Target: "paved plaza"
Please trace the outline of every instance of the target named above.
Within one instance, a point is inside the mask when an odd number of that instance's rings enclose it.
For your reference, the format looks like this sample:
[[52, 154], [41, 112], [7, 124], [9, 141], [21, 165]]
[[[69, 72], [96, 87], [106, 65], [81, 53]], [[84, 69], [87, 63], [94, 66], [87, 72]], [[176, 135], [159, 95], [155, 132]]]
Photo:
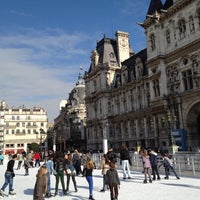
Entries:
[[[174, 200], [172, 199], [181, 200], [185, 199], [190, 200], [199, 199], [200, 187], [200, 178], [184, 177], [182, 175], [180, 180], [177, 180], [174, 176], [170, 176], [170, 180], [165, 180], [163, 174], [161, 174], [161, 181], [153, 181], [153, 183], [143, 184], [144, 175], [140, 172], [132, 171], [132, 179], [122, 180], [122, 173], [121, 169], [118, 170], [121, 182], [119, 193], [119, 200]], [[30, 168], [30, 176], [24, 176], [24, 169], [23, 167], [19, 170], [15, 170], [16, 175], [14, 179], [14, 188], [17, 195], [15, 196], [4, 197], [4, 199], [29, 200], [33, 200], [33, 190], [36, 178], [36, 175], [38, 168]], [[67, 196], [62, 196], [61, 183], [59, 186], [59, 192], [58, 196], [49, 198], [55, 200], [63, 199], [70, 200], [87, 200], [89, 195], [88, 194], [88, 185], [84, 177], [78, 176], [76, 179], [78, 187], [78, 192], [75, 194], [74, 189], [72, 182], [70, 184], [69, 192]], [[103, 192], [99, 192], [102, 188], [102, 179], [101, 170], [94, 170], [94, 196], [95, 200], [110, 200], [110, 196], [109, 191]], [[7, 163], [5, 160], [4, 166], [0, 165], [0, 188], [4, 181], [4, 174]], [[55, 183], [55, 177], [52, 175], [51, 177], [52, 193], [54, 193]], [[5, 191], [8, 192], [8, 186]], [[15, 169], [17, 165], [17, 160], [16, 162]]]

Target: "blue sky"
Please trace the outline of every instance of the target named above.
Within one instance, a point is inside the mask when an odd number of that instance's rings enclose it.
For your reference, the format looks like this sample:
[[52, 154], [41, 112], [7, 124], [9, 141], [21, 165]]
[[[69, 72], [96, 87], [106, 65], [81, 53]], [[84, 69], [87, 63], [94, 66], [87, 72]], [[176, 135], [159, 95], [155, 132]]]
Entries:
[[80, 68], [82, 66], [83, 72], [89, 70], [91, 52], [96, 46], [96, 42], [102, 39], [105, 33], [106, 37], [114, 38], [117, 30], [129, 32], [131, 47], [136, 53], [146, 47], [144, 30], [136, 23], [144, 21], [149, 6], [150, 0], [51, 0], [0, 0], [0, 94], [1, 100], [5, 100], [9, 107], [13, 106], [18, 107], [24, 105], [27, 107], [39, 106], [47, 110], [50, 123], [59, 115], [59, 104], [62, 99], [67, 99], [69, 91], [75, 86]]

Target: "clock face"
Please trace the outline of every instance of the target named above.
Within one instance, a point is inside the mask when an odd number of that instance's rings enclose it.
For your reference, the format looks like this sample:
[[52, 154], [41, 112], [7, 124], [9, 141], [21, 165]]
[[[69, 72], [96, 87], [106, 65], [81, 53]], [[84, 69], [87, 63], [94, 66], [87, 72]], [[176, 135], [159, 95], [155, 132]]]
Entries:
[[119, 43], [121, 47], [127, 47], [128, 43], [128, 41], [124, 38], [122, 38]]

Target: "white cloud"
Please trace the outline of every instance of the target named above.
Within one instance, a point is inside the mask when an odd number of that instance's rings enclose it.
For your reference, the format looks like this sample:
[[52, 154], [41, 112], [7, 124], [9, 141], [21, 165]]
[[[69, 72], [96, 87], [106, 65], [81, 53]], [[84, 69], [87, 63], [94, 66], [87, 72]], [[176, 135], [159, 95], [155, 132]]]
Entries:
[[[23, 105], [32, 107], [35, 106], [39, 106], [45, 108], [49, 114], [50, 122], [56, 117], [58, 113], [60, 100], [68, 97], [68, 92], [74, 87], [77, 80], [79, 70], [79, 66], [85, 64], [81, 62], [81, 55], [89, 57], [83, 48], [80, 48], [82, 43], [90, 39], [88, 37], [77, 33], [73, 35], [69, 35], [59, 30], [54, 31], [45, 31], [41, 32], [28, 30], [25, 34], [19, 34], [3, 36], [0, 35], [0, 82], [1, 86], [0, 89], [1, 99], [4, 99], [9, 106], [19, 106]], [[77, 66], [73, 60], [74, 57], [80, 57], [80, 60], [76, 60]]]

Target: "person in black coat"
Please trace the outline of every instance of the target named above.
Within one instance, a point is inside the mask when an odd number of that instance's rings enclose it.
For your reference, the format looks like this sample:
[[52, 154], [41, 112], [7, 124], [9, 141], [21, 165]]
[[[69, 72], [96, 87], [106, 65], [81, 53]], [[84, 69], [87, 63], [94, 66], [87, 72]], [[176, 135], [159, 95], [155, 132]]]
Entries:
[[131, 179], [130, 169], [129, 165], [131, 164], [131, 159], [128, 148], [127, 147], [123, 145], [121, 148], [120, 155], [120, 161], [122, 165], [123, 171], [123, 179], [126, 179], [126, 174], [127, 174], [129, 179]]
[[160, 180], [160, 176], [158, 170], [157, 163], [158, 165], [157, 153], [152, 149], [149, 153], [150, 157], [151, 169], [152, 167], [153, 180], [156, 180], [156, 174], [157, 176], [157, 180]]
[[9, 195], [13, 195], [17, 194], [13, 192], [13, 178], [15, 175], [13, 167], [14, 168], [15, 161], [17, 160], [17, 156], [15, 153], [12, 157], [11, 161], [10, 159], [7, 165], [7, 167], [4, 177], [5, 175], [5, 181], [2, 187], [1, 188], [0, 192], [0, 196], [4, 196], [4, 192], [5, 188], [9, 185]]
[[113, 148], [109, 148], [108, 152], [107, 153], [107, 158], [108, 158], [110, 162], [115, 163], [117, 162], [117, 156], [113, 150]]

